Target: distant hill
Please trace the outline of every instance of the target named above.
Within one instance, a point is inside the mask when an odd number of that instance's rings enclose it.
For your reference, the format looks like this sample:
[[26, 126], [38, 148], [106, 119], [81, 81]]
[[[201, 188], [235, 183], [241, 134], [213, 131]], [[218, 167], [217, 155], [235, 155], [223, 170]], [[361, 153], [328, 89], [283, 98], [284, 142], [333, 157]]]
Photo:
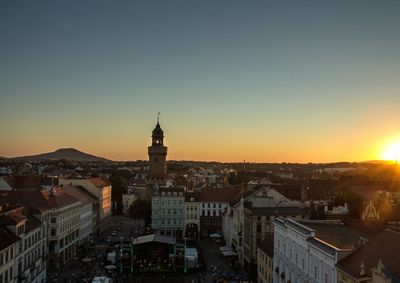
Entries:
[[35, 155], [29, 156], [14, 157], [13, 159], [20, 160], [28, 160], [32, 161], [45, 160], [55, 160], [64, 159], [76, 161], [110, 161], [110, 160], [100, 157], [95, 156], [87, 153], [85, 153], [73, 148], [62, 148], [52, 152]]

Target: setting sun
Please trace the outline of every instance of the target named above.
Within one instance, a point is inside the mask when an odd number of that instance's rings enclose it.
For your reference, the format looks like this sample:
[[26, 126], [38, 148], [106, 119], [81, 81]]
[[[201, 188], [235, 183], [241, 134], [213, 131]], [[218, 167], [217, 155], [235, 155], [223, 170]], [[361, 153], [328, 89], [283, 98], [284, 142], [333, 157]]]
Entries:
[[383, 152], [382, 157], [384, 160], [388, 160], [399, 161], [400, 157], [400, 141], [398, 141], [390, 144], [385, 148]]

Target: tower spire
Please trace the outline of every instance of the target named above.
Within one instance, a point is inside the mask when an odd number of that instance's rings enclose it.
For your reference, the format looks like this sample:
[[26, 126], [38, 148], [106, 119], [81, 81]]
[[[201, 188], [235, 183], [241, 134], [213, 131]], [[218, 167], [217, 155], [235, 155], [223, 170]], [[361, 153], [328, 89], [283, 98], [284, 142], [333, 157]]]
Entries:
[[159, 124], [160, 111], [159, 113], [158, 111], [157, 118], [157, 124]]

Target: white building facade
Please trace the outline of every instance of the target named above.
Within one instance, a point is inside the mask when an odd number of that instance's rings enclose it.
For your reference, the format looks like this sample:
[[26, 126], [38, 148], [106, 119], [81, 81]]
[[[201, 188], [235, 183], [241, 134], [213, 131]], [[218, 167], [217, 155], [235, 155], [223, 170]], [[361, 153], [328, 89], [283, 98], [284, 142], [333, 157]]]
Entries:
[[58, 268], [74, 256], [76, 255], [78, 244], [79, 246], [79, 236], [81, 213], [81, 202], [64, 192], [63, 192], [61, 188], [53, 189], [45, 195], [49, 202], [48, 221], [48, 232], [49, 254], [49, 265]]
[[82, 186], [86, 190], [92, 194], [97, 198], [99, 202], [98, 219], [98, 223], [99, 227], [98, 228], [100, 232], [106, 229], [110, 223], [111, 217], [111, 199], [112, 187], [104, 180], [100, 178], [78, 179], [67, 179], [59, 178], [59, 185], [67, 185], [72, 184], [70, 185]]
[[152, 229], [156, 231], [161, 235], [181, 237], [183, 236], [184, 226], [184, 213], [185, 205], [184, 188], [161, 187], [155, 186], [151, 199], [152, 203], [152, 221], [151, 225]]
[[316, 237], [316, 231], [297, 221], [290, 219], [285, 220], [279, 219], [275, 219], [274, 224], [274, 273], [274, 282], [280, 283], [287, 282], [306, 283], [304, 282], [315, 283], [332, 283], [337, 282], [336, 268], [336, 264], [342, 257], [351, 252], [351, 249], [340, 249], [328, 243], [321, 240]]

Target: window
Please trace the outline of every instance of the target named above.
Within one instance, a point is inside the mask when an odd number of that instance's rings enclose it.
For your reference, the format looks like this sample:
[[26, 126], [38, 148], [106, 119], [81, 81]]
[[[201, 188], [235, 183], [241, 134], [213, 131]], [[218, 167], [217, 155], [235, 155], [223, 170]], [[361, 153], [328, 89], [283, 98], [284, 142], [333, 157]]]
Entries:
[[318, 267], [314, 266], [314, 278], [317, 279], [317, 268]]
[[56, 234], [56, 229], [51, 229], [51, 236], [55, 236]]
[[261, 224], [257, 224], [257, 233], [260, 233], [261, 231]]

